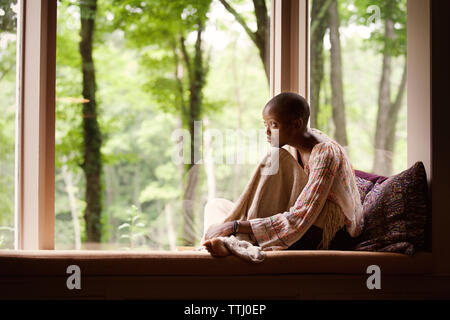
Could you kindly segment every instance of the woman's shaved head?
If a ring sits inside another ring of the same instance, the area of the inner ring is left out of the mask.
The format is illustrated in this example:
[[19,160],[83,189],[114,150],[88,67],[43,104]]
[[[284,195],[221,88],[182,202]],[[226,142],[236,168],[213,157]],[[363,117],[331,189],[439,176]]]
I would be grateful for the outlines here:
[[290,92],[284,92],[277,95],[270,100],[266,105],[263,112],[269,112],[275,115],[282,121],[285,123],[288,123],[294,120],[301,119],[305,127],[309,119],[310,114],[310,110],[309,106],[307,102],[303,97],[296,93]]

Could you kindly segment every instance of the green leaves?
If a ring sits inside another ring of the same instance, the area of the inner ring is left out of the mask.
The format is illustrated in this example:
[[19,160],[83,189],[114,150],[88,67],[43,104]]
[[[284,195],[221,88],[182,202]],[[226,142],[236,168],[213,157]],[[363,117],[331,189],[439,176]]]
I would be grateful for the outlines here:
[[[354,17],[359,19],[360,23],[364,23],[372,28],[371,35],[369,41],[378,48],[378,51],[382,53],[386,53],[392,56],[397,56],[406,54],[406,0],[354,0],[354,5],[356,8],[356,12]],[[393,21],[394,29],[394,36],[391,38],[385,36],[385,25],[387,20]],[[379,18],[374,16],[379,12]],[[378,10],[370,10],[376,8]]]
[[143,229],[146,225],[140,221],[141,217],[141,213],[139,209],[133,204],[127,211],[128,219],[127,217],[127,222],[122,223],[118,228],[118,231],[121,232],[120,239],[126,239],[129,244],[129,247],[125,249],[132,249],[136,247],[136,241],[143,237],[144,234]]
[[16,230],[12,227],[10,227],[0,226],[0,250],[7,242],[8,244],[14,241],[14,232]]
[[125,228],[129,228],[130,226],[130,224],[128,223],[125,223],[121,224],[118,228],[118,230],[121,230]]
[[16,32],[17,20],[17,0],[16,1],[10,0],[0,0],[0,33],[3,32],[9,32],[14,33]]

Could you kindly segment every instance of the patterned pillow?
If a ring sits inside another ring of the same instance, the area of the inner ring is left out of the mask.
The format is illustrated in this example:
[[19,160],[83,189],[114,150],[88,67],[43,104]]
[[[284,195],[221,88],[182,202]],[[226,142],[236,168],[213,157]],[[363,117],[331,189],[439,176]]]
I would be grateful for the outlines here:
[[388,177],[384,176],[377,175],[372,173],[365,172],[360,170],[354,170],[354,172],[356,176],[369,181],[373,183],[373,184],[377,183],[381,183],[388,179]]
[[374,184],[373,182],[369,181],[358,176],[356,176],[356,184],[358,188],[358,190],[360,194],[361,203],[363,204],[366,196],[370,191],[373,188]]
[[425,245],[426,231],[427,224],[429,217],[429,207],[427,193],[427,181],[424,165],[418,161],[415,165],[399,174],[391,177],[381,183],[376,183],[372,189],[366,196],[363,203],[363,211],[365,222],[363,231],[354,250],[365,251],[378,251],[403,253],[412,255],[417,251],[424,250],[428,250]]

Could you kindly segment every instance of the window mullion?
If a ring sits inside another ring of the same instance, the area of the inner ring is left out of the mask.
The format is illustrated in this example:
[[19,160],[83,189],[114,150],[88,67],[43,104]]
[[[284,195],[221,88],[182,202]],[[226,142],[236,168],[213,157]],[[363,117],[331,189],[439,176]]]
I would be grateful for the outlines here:
[[271,67],[271,95],[273,96],[281,92],[289,91],[299,93],[308,99],[308,37],[308,0],[273,0],[271,6],[271,43],[270,51],[271,55],[270,59]]
[[30,250],[47,249],[54,249],[54,165],[55,91],[56,35],[56,0],[23,0],[21,4],[20,20],[22,29],[20,51],[21,57],[19,85],[18,147],[17,180],[18,184],[16,185],[18,209],[16,212],[17,248]]

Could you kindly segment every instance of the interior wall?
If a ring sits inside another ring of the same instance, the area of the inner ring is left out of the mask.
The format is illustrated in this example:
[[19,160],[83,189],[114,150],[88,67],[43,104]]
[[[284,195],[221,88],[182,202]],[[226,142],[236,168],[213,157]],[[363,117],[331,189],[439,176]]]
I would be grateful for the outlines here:
[[449,66],[450,52],[449,44],[450,34],[450,21],[448,17],[450,10],[450,1],[431,0],[431,103],[432,148],[431,153],[432,170],[431,174],[432,204],[432,249],[435,262],[435,274],[441,274],[450,275],[450,250],[448,246],[450,242],[450,208],[448,200],[450,196],[450,112],[448,95],[450,82],[450,70]]
[[431,59],[430,40],[430,0],[408,0],[407,5],[407,71],[408,75],[407,82],[407,150],[407,163],[409,168],[418,161],[423,161],[429,183],[431,180],[431,81],[430,77],[431,73],[430,66]]

